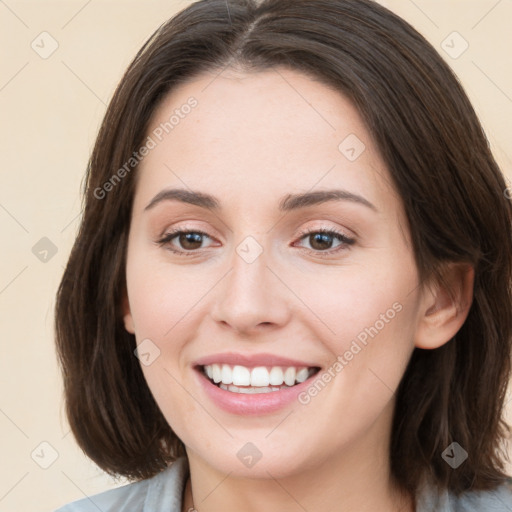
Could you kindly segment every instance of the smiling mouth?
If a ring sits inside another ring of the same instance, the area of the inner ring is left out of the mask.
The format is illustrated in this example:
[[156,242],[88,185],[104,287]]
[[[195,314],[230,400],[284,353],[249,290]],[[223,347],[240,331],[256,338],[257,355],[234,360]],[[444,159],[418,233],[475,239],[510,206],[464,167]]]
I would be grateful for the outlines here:
[[319,372],[320,367],[313,367],[275,366],[271,367],[259,366],[251,368],[239,365],[219,364],[211,364],[197,367],[209,381],[216,386],[226,391],[235,393],[250,394],[270,393],[293,387],[306,381]]

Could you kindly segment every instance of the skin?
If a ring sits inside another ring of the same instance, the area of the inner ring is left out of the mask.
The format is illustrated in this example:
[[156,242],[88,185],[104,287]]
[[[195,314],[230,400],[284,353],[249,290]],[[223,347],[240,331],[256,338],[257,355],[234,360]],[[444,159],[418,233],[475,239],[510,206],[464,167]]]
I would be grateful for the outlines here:
[[[338,92],[293,70],[277,69],[250,74],[230,69],[219,75],[207,72],[173,90],[158,107],[151,120],[148,135],[193,95],[199,103],[144,159],[139,167],[128,244],[124,317],[126,330],[136,335],[137,344],[148,337],[161,352],[151,365],[141,365],[149,387],[169,424],[186,446],[191,475],[184,494],[183,512],[194,505],[201,512],[232,510],[257,511],[415,511],[412,497],[400,492],[389,474],[389,442],[396,391],[414,347],[434,349],[449,341],[464,322],[472,299],[473,269],[451,265],[444,285],[432,282],[420,286],[403,206],[371,136],[353,105]],[[199,357],[225,352],[251,354],[264,352],[314,362],[325,370],[350,347],[351,342],[397,302],[402,308],[308,405],[295,402],[276,413],[242,417],[219,409],[198,385],[193,364]],[[326,202],[284,214],[278,210],[279,201],[288,194],[341,188],[368,199],[376,209],[348,200]],[[164,188],[190,189],[214,195],[222,205],[218,213],[176,201],[163,201],[144,212],[152,198]],[[301,230],[334,229],[355,241],[322,258],[322,253],[339,249],[340,241],[332,236],[323,247],[311,236],[300,236]],[[155,243],[173,228],[205,231],[208,235],[192,245],[175,238],[164,247]],[[365,149],[356,161],[349,161],[337,146],[351,133],[365,143]],[[257,240],[264,252],[250,264],[238,255],[235,248],[249,236]],[[263,456],[253,467],[247,469],[235,455],[248,442],[254,443]],[[178,256],[168,248],[193,252],[194,256]]]

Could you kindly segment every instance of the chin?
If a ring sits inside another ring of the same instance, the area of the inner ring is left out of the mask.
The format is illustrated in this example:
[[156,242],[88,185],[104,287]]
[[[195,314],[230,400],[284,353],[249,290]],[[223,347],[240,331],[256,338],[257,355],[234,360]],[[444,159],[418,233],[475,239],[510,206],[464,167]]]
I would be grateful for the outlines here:
[[252,442],[245,439],[230,439],[230,442],[224,442],[221,449],[213,450],[210,446],[195,451],[187,448],[187,455],[195,460],[199,459],[201,464],[205,464],[224,474],[230,474],[230,477],[239,478],[265,479],[272,478],[286,478],[315,465],[315,455],[304,451],[305,442],[297,442],[297,446],[292,446],[288,443],[285,447],[282,442],[274,443],[264,440]]

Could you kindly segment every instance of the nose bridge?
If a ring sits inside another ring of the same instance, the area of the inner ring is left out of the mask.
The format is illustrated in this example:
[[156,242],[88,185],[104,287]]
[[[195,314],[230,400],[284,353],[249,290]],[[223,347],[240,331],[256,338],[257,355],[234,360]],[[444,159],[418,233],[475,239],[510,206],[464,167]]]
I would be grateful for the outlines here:
[[248,236],[234,249],[230,265],[230,272],[226,275],[215,301],[213,316],[216,321],[225,323],[239,331],[249,331],[261,324],[281,324],[286,321],[288,313],[288,307],[282,284],[267,267],[269,260],[267,252],[263,247],[254,237]]

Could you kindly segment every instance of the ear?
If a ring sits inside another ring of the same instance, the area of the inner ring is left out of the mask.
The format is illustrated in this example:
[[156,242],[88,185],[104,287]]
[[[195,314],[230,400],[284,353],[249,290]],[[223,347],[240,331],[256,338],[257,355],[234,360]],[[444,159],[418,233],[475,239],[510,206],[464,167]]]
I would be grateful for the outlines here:
[[415,346],[424,349],[434,349],[443,345],[452,339],[462,326],[468,315],[473,300],[474,268],[468,263],[451,263],[446,265],[442,273],[442,279],[437,279],[425,286],[420,310],[420,314],[415,337]]
[[122,304],[122,309],[123,319],[126,331],[131,334],[135,334],[135,330],[132,316],[128,298],[126,290],[123,295]]

